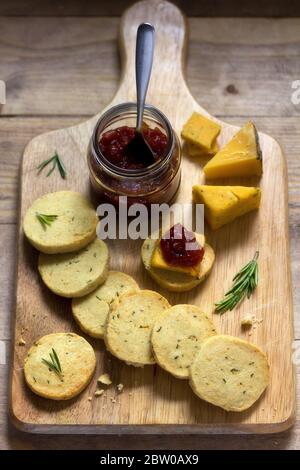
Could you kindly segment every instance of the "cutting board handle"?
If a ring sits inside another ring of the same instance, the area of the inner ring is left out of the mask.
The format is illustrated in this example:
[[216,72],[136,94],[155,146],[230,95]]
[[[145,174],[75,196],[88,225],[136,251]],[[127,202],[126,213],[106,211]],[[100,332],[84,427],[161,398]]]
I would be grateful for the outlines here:
[[156,105],[166,102],[166,96],[170,96],[169,97],[175,107],[179,95],[183,93],[192,99],[186,85],[182,69],[185,58],[186,45],[187,41],[187,30],[185,17],[179,9],[171,3],[163,0],[144,0],[135,4],[124,12],[121,20],[120,31],[120,44],[122,64],[122,71],[120,85],[113,102],[130,101],[136,101],[135,82],[135,46],[137,29],[139,24],[143,22],[150,22],[155,28],[155,48],[152,74],[147,97],[147,102]]

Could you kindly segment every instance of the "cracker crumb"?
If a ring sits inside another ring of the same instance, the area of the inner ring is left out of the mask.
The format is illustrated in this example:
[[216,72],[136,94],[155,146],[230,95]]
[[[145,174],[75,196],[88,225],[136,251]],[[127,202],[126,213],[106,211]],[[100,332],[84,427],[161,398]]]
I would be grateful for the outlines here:
[[257,325],[261,324],[263,322],[263,318],[258,318],[254,315],[246,315],[245,317],[241,319],[241,327],[247,329],[245,328],[249,328],[253,326],[253,330],[257,328]]
[[118,387],[116,387],[118,392],[121,393],[123,391],[124,387],[125,386],[121,383],[116,386]]
[[19,346],[23,346],[26,345],[26,341],[21,337],[20,336],[18,343]]
[[94,395],[97,397],[101,396],[104,392],[104,389],[100,389],[100,390],[95,391]]
[[252,326],[254,322],[253,318],[249,316],[244,316],[246,317],[242,318],[241,322],[241,326],[244,328],[252,327]]
[[89,396],[88,399],[88,401],[92,401],[92,396]]
[[106,385],[111,385],[112,383],[112,381],[109,375],[110,374],[104,373],[106,374],[102,374],[98,379],[98,383],[99,382]]
[[116,399],[112,397],[111,396],[111,401],[112,403],[116,403]]

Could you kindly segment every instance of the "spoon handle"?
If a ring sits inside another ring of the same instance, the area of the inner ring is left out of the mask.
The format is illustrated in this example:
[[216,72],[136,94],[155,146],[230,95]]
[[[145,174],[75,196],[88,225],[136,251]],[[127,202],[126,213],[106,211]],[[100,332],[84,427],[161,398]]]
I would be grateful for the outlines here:
[[136,45],[136,78],[137,100],[137,121],[136,130],[141,133],[142,127],[143,115],[145,100],[152,68],[154,45],[154,27],[148,23],[143,23],[138,26]]

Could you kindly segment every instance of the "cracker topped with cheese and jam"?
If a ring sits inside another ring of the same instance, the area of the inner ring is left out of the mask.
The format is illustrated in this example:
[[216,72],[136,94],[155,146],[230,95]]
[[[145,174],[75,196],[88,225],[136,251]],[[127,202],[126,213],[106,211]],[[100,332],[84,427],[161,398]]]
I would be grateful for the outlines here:
[[179,292],[188,291],[195,287],[206,278],[210,271],[214,262],[215,256],[213,250],[205,241],[204,235],[194,233],[185,229],[181,224],[177,224],[169,230],[158,240],[149,239],[145,240],[142,249],[142,259],[145,267],[151,276],[163,287],[169,290]]
[[160,240],[155,249],[152,256],[151,265],[156,268],[165,269],[172,271],[185,273],[197,278],[200,269],[200,265],[204,255],[204,251],[205,237],[199,233],[197,236],[192,232],[185,229],[182,225],[178,223],[165,233]]

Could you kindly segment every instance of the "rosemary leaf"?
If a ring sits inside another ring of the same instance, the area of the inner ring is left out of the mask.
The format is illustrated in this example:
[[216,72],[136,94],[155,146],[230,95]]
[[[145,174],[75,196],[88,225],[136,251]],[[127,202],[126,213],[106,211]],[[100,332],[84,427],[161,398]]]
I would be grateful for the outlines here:
[[54,162],[52,167],[46,175],[46,177],[49,177],[55,169],[56,167],[56,161],[52,161]]
[[55,350],[52,347],[52,352],[49,353],[50,359],[50,360],[43,358],[42,357],[42,362],[51,370],[61,377],[62,373],[62,370],[60,362],[57,354]]
[[61,176],[64,180],[66,177],[66,170],[63,162],[58,155],[56,151],[55,155],[56,155],[57,166],[59,170]]
[[47,228],[47,226],[51,226],[52,223],[56,220],[58,216],[57,215],[53,215],[43,214],[36,212],[36,216],[45,231]]
[[61,365],[57,354],[55,350],[52,348],[53,355],[55,359],[55,361],[57,365],[58,370],[61,372],[62,372]]
[[46,167],[51,163],[53,164],[52,166],[46,175],[46,177],[48,177],[52,174],[55,169],[56,168],[57,168],[62,178],[65,179],[67,174],[66,169],[62,160],[58,154],[56,150],[54,154],[51,158],[47,159],[38,165],[37,168],[38,172],[36,173],[38,174]]
[[52,370],[56,369],[55,368],[55,366],[53,366],[53,363],[43,358],[42,357],[42,362],[46,365]]
[[246,295],[248,299],[256,288],[258,283],[258,265],[257,261],[259,254],[257,250],[252,260],[245,265],[233,278],[233,284],[230,290],[225,293],[224,299],[214,304],[216,313],[222,314],[229,310],[231,311],[235,306],[243,300]]
[[39,165],[37,167],[38,171],[39,169],[38,174],[45,168],[43,167],[47,166],[52,160],[53,162],[53,157],[52,157],[49,159],[44,161]]

